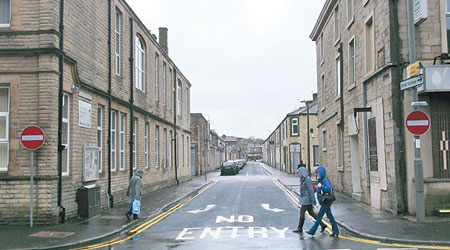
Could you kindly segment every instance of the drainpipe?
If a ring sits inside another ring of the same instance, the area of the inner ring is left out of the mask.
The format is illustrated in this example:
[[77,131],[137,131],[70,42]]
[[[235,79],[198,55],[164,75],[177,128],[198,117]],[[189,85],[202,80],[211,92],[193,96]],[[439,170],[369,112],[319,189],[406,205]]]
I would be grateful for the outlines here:
[[111,95],[112,93],[112,89],[111,68],[112,70],[111,61],[111,0],[109,0],[108,3],[108,186],[107,195],[109,199],[108,202],[108,206],[109,208],[113,208],[114,202],[114,196],[112,195],[111,188],[111,131],[111,105],[112,99]]
[[130,139],[129,143],[130,147],[130,167],[129,174],[130,180],[133,175],[133,165],[134,161],[133,152],[134,141],[133,137],[134,123],[134,94],[133,77],[133,73],[134,49],[133,51],[134,46],[134,42],[133,37],[134,39],[133,28],[133,18],[129,18],[130,24],[130,56],[129,60],[130,66],[130,97],[129,101],[130,105]]
[[174,163],[175,169],[175,180],[178,187],[179,183],[178,176],[177,170],[178,172],[178,166],[177,147],[177,137],[178,137],[176,121],[177,119],[177,94],[177,87],[176,69],[174,68],[173,72],[174,74],[174,78],[173,76],[174,82],[174,106],[174,110],[173,108],[174,114],[174,126],[173,124],[174,132],[174,153],[175,159]]
[[59,214],[60,220],[61,223],[65,223],[65,217],[66,213],[65,208],[62,204],[62,154],[65,148],[62,144],[62,138],[63,130],[62,132],[63,100],[63,84],[64,74],[63,76],[64,70],[64,52],[63,54],[64,48],[64,0],[61,0],[60,5],[60,17],[59,30],[60,34],[59,45],[60,49],[59,62],[59,78],[58,101],[58,194],[57,199],[58,207],[62,210]]
[[[369,188],[370,186],[370,175],[369,156],[368,133],[367,120],[367,114],[365,111],[363,114],[363,119],[364,139],[364,145],[365,157],[366,187]],[[363,81],[362,98],[362,107],[367,107],[367,96],[366,83],[367,82]]]

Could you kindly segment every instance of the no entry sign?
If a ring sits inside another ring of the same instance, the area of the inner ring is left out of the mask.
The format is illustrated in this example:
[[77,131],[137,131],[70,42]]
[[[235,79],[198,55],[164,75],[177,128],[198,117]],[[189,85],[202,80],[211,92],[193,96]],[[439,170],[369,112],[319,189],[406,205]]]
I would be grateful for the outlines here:
[[40,148],[43,145],[45,138],[44,132],[40,127],[36,126],[27,126],[22,132],[20,138],[21,144],[26,148],[30,150],[36,150]]
[[422,135],[426,133],[430,127],[431,124],[430,119],[427,114],[421,111],[413,111],[407,116],[406,121],[406,126],[409,132],[415,135]]

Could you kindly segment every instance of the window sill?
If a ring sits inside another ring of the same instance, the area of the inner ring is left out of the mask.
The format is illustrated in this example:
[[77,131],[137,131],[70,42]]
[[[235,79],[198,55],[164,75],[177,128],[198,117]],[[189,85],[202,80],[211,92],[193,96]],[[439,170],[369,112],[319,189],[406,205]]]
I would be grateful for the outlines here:
[[337,167],[337,170],[340,172],[344,172],[344,168],[342,167]]
[[353,83],[347,88],[347,91],[350,91],[354,89],[355,87],[356,89],[356,85],[357,84]]
[[335,102],[339,100],[341,96],[339,95],[340,96],[336,96],[336,98],[334,100]]
[[341,40],[341,39],[340,35],[336,40],[334,46],[337,46]]
[[323,152],[327,152],[327,148],[323,148],[322,151]]
[[320,62],[320,66],[324,66],[323,65],[325,61],[323,60]]
[[9,28],[12,26],[9,24],[0,24],[0,28]]
[[324,106],[321,110],[321,112],[324,112],[325,111],[325,107]]
[[350,28],[353,24],[355,19],[354,18],[353,16],[352,18],[348,23],[346,28],[347,30],[350,29]]

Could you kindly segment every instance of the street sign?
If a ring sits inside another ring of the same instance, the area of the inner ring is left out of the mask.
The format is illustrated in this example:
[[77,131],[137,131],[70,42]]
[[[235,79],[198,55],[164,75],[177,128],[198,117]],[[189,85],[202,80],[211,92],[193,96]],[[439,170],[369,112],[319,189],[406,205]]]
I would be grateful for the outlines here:
[[418,61],[416,62],[411,64],[406,67],[406,72],[407,76],[405,77],[410,78],[414,76],[419,74],[420,72],[420,61]]
[[27,126],[22,132],[20,138],[21,144],[26,148],[30,150],[36,150],[40,148],[43,144],[45,140],[45,136],[44,132],[40,127],[36,126]]
[[400,89],[403,90],[417,86],[423,84],[424,80],[423,75],[419,75],[414,77],[413,77],[409,79],[405,80],[400,83]]
[[413,111],[407,116],[406,121],[406,126],[409,132],[417,136],[425,134],[429,129],[431,124],[429,116],[425,113],[421,111]]

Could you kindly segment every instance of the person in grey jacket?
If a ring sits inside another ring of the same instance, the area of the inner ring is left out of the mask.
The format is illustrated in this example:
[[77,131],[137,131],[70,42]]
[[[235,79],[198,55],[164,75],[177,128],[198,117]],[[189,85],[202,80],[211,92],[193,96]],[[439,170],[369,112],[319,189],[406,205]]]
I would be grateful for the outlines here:
[[[133,203],[134,200],[141,200],[142,188],[142,179],[143,171],[144,170],[138,169],[132,177],[129,184],[126,195],[127,195],[128,199],[128,203],[131,204],[130,210],[126,212],[126,216],[130,221],[130,217],[132,213]],[[139,219],[138,215],[137,214],[133,214],[133,219]]]
[[[299,164],[300,167],[296,170],[296,173],[300,179],[300,186],[299,205],[301,205],[300,213],[300,217],[298,227],[292,232],[299,233],[303,233],[303,226],[305,219],[305,212],[307,211],[313,218],[317,219],[317,215],[314,212],[313,205],[317,204],[316,203],[314,192],[313,184],[309,176],[307,169]],[[325,231],[326,225],[322,222],[320,222],[321,228],[321,232]]]

